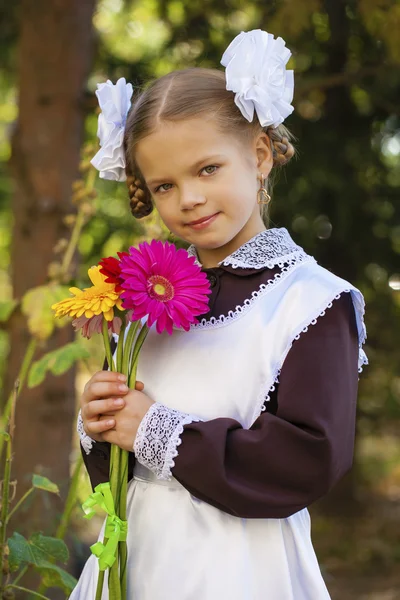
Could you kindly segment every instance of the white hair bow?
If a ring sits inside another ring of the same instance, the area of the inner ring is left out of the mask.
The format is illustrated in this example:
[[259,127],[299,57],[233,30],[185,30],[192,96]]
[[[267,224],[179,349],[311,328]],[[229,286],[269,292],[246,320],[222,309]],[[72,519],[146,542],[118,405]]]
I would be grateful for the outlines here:
[[277,127],[295,109],[290,104],[293,98],[294,86],[294,76],[292,70],[286,70],[286,65],[291,55],[290,49],[286,48],[284,40],[279,37],[275,40],[273,35],[259,29],[246,32],[242,32],[235,37],[222,56],[221,64],[226,67],[226,89],[235,92],[235,103],[248,121],[252,122],[255,110],[262,127],[267,126]]
[[110,80],[105,83],[97,84],[97,89],[96,93],[101,110],[98,120],[98,126],[97,135],[100,141],[100,149],[91,161],[94,167],[100,171],[100,178],[119,181],[126,181],[125,165],[126,166],[123,144],[124,132],[128,112],[130,107],[130,102],[133,92],[133,88],[131,83],[127,84],[125,78],[120,78],[114,86]]

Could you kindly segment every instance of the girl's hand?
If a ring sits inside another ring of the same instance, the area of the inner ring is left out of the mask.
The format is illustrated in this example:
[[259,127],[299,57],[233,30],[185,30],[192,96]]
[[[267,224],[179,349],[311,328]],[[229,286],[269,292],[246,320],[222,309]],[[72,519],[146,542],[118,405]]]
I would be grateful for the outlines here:
[[[124,397],[125,405],[116,412],[113,418],[116,426],[103,432],[102,437],[103,440],[117,445],[124,450],[133,452],[133,447],[139,425],[145,415],[152,404],[154,404],[153,400],[141,391],[136,390],[129,390]],[[100,422],[109,420],[109,416],[101,416]]]
[[[85,432],[93,439],[98,442],[105,441],[103,433],[115,427],[115,414],[125,406],[125,397],[130,389],[126,385],[126,376],[119,373],[108,371],[99,371],[87,382],[80,402],[82,419]],[[144,389],[144,384],[137,380],[135,389],[140,391]]]

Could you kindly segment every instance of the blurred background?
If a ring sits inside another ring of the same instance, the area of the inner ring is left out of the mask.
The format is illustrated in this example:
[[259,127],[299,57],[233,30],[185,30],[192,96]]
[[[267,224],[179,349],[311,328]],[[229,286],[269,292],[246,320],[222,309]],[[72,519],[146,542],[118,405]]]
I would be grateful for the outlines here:
[[[17,375],[24,378],[32,361],[74,340],[71,326],[53,330],[50,301],[40,302],[50,280],[87,287],[87,267],[144,239],[169,237],[155,212],[139,222],[131,218],[125,184],[93,179],[87,163],[97,150],[97,114],[96,83],[125,77],[137,87],[174,69],[196,66],[223,68],[218,64],[225,48],[239,31],[260,28],[283,37],[293,54],[289,67],[295,69],[295,111],[286,122],[297,139],[298,157],[281,172],[273,194],[270,227],[286,227],[296,241],[321,264],[360,288],[366,298],[367,353],[370,363],[360,377],[357,442],[353,469],[326,499],[312,507],[314,544],[333,600],[400,600],[400,343],[400,2],[396,0],[226,0],[97,0],[0,0],[0,400],[3,411]],[[21,386],[17,403],[12,476],[17,481],[16,498],[23,496],[34,471],[59,484],[60,495],[30,495],[14,528],[26,536],[32,530],[54,535],[80,454],[75,428],[77,399],[84,383],[103,363],[101,344],[94,338],[86,343],[87,355],[62,374],[43,373],[43,382],[35,387]],[[77,577],[103,520],[83,521],[80,505],[91,489],[83,469],[78,479],[77,496],[65,537],[71,554],[67,569]],[[91,185],[83,204],[77,193],[83,180]],[[78,236],[71,256],[64,257],[72,231]],[[49,591],[48,598],[65,598],[65,594]]]

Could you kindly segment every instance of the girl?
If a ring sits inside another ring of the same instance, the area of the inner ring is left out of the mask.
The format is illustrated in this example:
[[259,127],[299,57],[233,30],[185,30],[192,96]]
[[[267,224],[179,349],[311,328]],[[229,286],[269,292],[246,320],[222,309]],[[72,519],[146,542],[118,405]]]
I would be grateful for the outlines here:
[[[121,164],[126,167],[132,212],[139,219],[156,208],[170,231],[190,244],[189,250],[207,275],[212,289],[208,313],[187,332],[176,329],[171,336],[150,331],[140,355],[137,388],[129,391],[122,375],[105,371],[94,374],[82,395],[79,427],[84,457],[93,487],[108,479],[110,442],[131,451],[128,498],[128,598],[138,600],[323,600],[329,598],[311,542],[308,505],[327,493],[352,465],[358,374],[367,359],[361,348],[366,336],[363,320],[364,302],[360,291],[322,267],[293,241],[286,228],[266,228],[268,201],[267,181],[271,171],[287,162],[295,152],[282,122],[292,112],[293,77],[285,68],[290,53],[281,39],[256,29],[237,36],[221,58],[226,71],[196,68],[176,71],[158,79],[134,99],[125,124],[115,120],[111,127],[124,128],[124,145],[121,149],[117,134],[109,136],[111,147],[103,144],[97,165],[103,177],[124,179]],[[96,557],[90,556],[71,599],[93,600],[98,570]],[[109,83],[97,93],[111,91],[115,100],[107,108],[121,106],[132,92],[122,79],[115,88]]]

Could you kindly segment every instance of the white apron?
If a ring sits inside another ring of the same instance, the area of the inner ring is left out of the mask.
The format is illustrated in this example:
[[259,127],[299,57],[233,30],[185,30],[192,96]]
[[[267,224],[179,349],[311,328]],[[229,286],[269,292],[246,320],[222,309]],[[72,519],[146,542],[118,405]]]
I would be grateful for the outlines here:
[[[232,516],[194,497],[174,477],[169,481],[157,480],[151,471],[138,464],[128,490],[128,599],[136,600],[328,600],[329,596],[311,542],[309,512],[305,509],[285,519],[246,519]],[[365,328],[363,323],[364,303],[361,293],[350,284],[317,264],[312,257],[306,257],[288,267],[228,316],[194,325],[189,332],[175,330],[172,336],[150,331],[140,355],[137,378],[145,383],[146,393],[156,401],[204,420],[227,417],[235,419],[248,429],[262,411],[265,402],[278,379],[283,362],[295,339],[320,317],[344,291],[350,291],[355,305],[360,344],[359,368],[367,361],[361,347],[365,339]],[[78,583],[70,598],[74,600],[94,600],[97,580],[97,558],[90,556]],[[106,600],[109,593],[105,591],[102,598]]]

